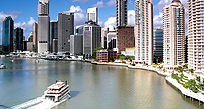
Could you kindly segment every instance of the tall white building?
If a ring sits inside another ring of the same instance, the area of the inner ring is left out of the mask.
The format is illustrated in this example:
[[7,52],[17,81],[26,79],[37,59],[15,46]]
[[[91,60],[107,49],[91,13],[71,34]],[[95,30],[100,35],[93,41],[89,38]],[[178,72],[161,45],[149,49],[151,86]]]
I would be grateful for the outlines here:
[[109,27],[105,27],[103,28],[102,29],[101,43],[101,46],[105,49],[107,49],[107,35],[109,32]]
[[49,45],[50,35],[50,24],[49,9],[49,0],[39,0],[38,9],[38,36],[37,34],[38,38],[37,37],[38,41],[38,53],[46,52],[49,51],[50,47],[49,49],[50,45],[49,47],[50,43]]
[[165,65],[169,65],[171,66],[175,65],[179,65],[185,62],[185,9],[184,4],[180,4],[182,3],[178,0],[173,0],[171,4],[170,5],[166,5],[163,9],[163,60]]
[[135,38],[135,60],[138,62],[145,64],[151,65],[153,62],[153,7],[152,0],[136,0],[135,3]]
[[204,4],[204,0],[187,0],[188,12],[188,59],[189,69],[200,70],[204,71]]
[[87,10],[87,14],[88,22],[91,21],[96,23],[97,25],[98,23],[98,8],[96,7],[92,7],[94,8],[88,8]]

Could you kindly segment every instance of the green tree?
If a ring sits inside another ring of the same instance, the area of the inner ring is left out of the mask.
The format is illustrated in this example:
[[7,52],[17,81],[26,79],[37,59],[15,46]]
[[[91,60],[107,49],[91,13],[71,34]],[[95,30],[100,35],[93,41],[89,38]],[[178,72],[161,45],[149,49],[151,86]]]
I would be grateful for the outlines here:
[[110,60],[112,62],[114,62],[114,58],[111,57]]
[[186,65],[183,67],[188,68],[188,64],[184,64]]
[[156,58],[156,62],[158,63],[159,62],[159,58]]
[[189,72],[194,73],[194,70],[192,69],[189,70],[191,71]]

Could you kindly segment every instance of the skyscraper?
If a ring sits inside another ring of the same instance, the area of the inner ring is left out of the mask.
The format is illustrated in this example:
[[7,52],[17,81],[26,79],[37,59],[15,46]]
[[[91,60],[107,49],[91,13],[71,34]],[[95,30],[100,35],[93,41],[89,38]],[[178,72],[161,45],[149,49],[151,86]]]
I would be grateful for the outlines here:
[[127,4],[128,0],[116,0],[116,26],[119,27],[117,26],[122,26],[127,25],[127,21],[128,19],[127,18],[127,13],[128,15],[127,11],[127,7],[128,9]]
[[13,50],[13,38],[14,26],[14,22],[12,18],[11,17],[10,15],[8,18],[7,16],[3,22],[3,23],[2,27],[3,25],[2,30],[2,50],[5,52],[12,52]]
[[88,8],[87,10],[87,14],[88,22],[91,21],[96,23],[97,25],[98,23],[98,8],[96,7],[92,7],[94,8]]
[[50,48],[51,54],[53,51],[53,39],[58,39],[58,21],[51,21],[50,24]]
[[171,4],[170,5],[166,5],[163,9],[163,60],[165,65],[169,65],[171,66],[175,65],[179,65],[185,62],[185,9],[184,4],[180,4],[182,3],[178,0],[173,0]]
[[58,52],[64,53],[66,52],[70,52],[70,35],[73,35],[74,33],[74,13],[70,12],[60,12],[62,13],[58,13]]
[[38,32],[38,22],[34,22],[33,25],[33,50],[34,52],[38,52],[38,36],[37,38]]
[[134,27],[132,26],[119,26],[118,29],[118,52],[121,53],[121,51],[125,51],[127,47],[128,48],[131,48],[135,47],[135,42],[134,31]]
[[135,3],[135,55],[136,53],[135,59],[136,61],[141,62],[144,64],[146,64],[151,65],[153,61],[153,7],[152,0],[136,0]]
[[97,47],[101,47],[101,27],[98,25],[92,23],[94,22],[86,22],[88,23],[84,24],[83,39],[83,55],[84,53],[86,57],[90,56],[90,55],[92,56],[93,51],[95,51]]
[[17,27],[14,31],[14,51],[21,50],[19,51],[23,51],[23,29],[22,29],[19,27]]
[[204,36],[204,10],[203,12],[204,7],[203,2],[204,4],[204,0],[187,0],[188,12],[188,59],[189,69],[200,70],[204,71]]
[[49,0],[39,0],[38,9],[38,53],[46,52],[49,51],[50,47],[49,49],[50,45],[49,43],[50,39],[50,24],[49,9]]
[[163,29],[159,28],[155,28],[157,29],[154,29],[153,33],[154,39],[154,45],[153,45],[154,47],[153,50],[155,63],[157,58],[158,59],[161,60],[163,57]]
[[78,54],[78,55],[83,53],[83,34],[78,34],[74,35],[70,35],[70,54],[74,55]]

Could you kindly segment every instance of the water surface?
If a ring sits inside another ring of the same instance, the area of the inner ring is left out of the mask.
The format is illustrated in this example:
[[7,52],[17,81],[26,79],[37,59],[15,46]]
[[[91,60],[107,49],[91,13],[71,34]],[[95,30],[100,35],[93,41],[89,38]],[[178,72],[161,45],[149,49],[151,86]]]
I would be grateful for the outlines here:
[[0,105],[5,105],[0,107],[1,108],[8,107],[24,102],[37,97],[42,96],[47,87],[54,83],[57,80],[68,80],[70,87],[72,97],[68,100],[57,106],[53,109],[94,109],[98,108],[103,109],[139,109],[143,108],[156,109],[188,109],[204,108],[203,104],[199,106],[197,101],[192,102],[189,98],[185,98],[181,93],[168,84],[166,82],[164,77],[159,75],[154,72],[144,70],[134,69],[128,69],[127,67],[117,66],[97,65],[93,65],[89,63],[84,62],[72,61],[54,61],[42,60],[38,63],[36,63],[35,59],[23,59],[19,58],[15,59],[13,63],[11,63],[9,58],[0,58],[0,64],[5,63],[8,68],[4,70],[0,70]]

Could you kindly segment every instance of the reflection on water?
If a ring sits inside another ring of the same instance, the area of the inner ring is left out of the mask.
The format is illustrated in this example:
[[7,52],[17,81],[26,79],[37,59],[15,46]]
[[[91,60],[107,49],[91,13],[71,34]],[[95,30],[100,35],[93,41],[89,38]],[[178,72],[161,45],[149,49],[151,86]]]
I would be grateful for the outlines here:
[[97,65],[93,65],[89,63],[72,61],[57,61],[39,60],[39,63],[36,63],[35,59],[24,59],[16,58],[12,64],[9,58],[0,59],[0,63],[3,63],[7,65],[7,69],[3,70],[0,70],[0,105],[11,106],[19,103],[26,100],[37,97],[42,96],[47,87],[54,83],[57,80],[68,80],[68,84],[70,85],[71,94],[72,98],[55,107],[54,109],[81,109],[79,108],[87,109],[106,108],[110,109],[139,108],[152,108],[156,109],[165,108],[177,108],[181,109],[186,108],[203,108],[203,105],[199,106],[197,101],[192,102],[187,98],[183,97],[179,92],[169,85],[166,82],[164,77],[160,76],[153,72],[143,70],[129,69],[127,67],[115,66]]

